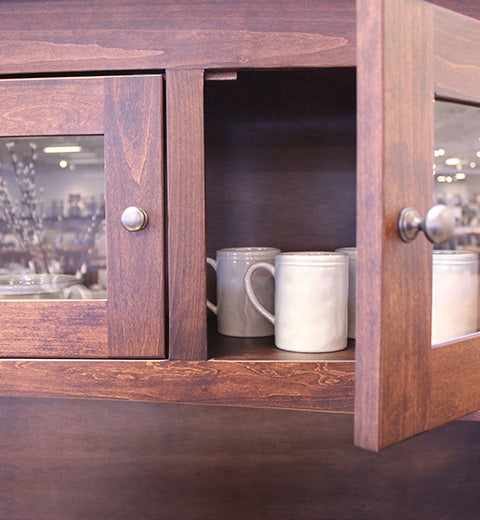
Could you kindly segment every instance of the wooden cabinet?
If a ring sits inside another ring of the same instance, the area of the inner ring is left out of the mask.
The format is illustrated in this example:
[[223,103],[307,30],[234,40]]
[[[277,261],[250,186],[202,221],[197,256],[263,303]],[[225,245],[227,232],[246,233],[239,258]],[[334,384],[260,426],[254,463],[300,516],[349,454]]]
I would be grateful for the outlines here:
[[[179,1],[174,4],[105,2],[95,13],[87,2],[71,2],[48,16],[36,2],[5,2],[0,9],[0,64],[1,80],[0,120],[8,135],[66,134],[70,132],[105,135],[108,296],[105,302],[1,302],[3,326],[0,393],[9,395],[103,398],[296,408],[353,413],[355,402],[357,444],[376,450],[480,408],[477,336],[432,350],[430,344],[431,249],[422,237],[407,245],[398,238],[397,221],[402,206],[415,205],[423,212],[433,195],[429,177],[417,171],[431,167],[433,95],[469,101],[480,99],[474,90],[456,91],[450,74],[460,74],[465,85],[474,83],[480,61],[470,50],[465,64],[462,44],[434,47],[452,23],[466,25],[474,48],[478,24],[429,5],[406,0],[376,3],[358,1],[357,60],[355,56],[355,2],[307,2],[299,6],[286,0],[266,5],[248,1],[216,4],[213,10]],[[271,338],[242,340],[218,335],[206,312],[206,296],[214,284],[207,280],[205,257],[222,247],[250,245],[276,246],[284,250],[332,249],[353,245],[358,236],[358,340],[341,353],[311,355],[282,352],[275,348]],[[119,223],[122,210],[135,204],[149,213],[149,226],[137,233],[127,233]],[[76,117],[63,123],[56,106],[60,100]],[[11,32],[19,18],[28,16],[29,27]]]
[[[5,79],[0,81],[0,123],[2,136],[33,136],[103,135],[106,160],[105,170],[108,295],[107,300],[83,301],[44,300],[40,301],[2,301],[0,353],[5,357],[86,358],[165,357],[164,306],[164,234],[163,187],[163,78],[158,76],[149,76],[64,78],[56,79]],[[149,226],[140,233],[129,233],[119,225],[122,209],[140,204],[149,216]]]

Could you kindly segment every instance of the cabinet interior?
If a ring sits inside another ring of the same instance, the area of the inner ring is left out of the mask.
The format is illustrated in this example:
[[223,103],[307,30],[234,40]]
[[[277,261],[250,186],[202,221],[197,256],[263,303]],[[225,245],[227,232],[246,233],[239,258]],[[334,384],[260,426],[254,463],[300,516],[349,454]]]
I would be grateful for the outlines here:
[[[283,251],[333,250],[339,247],[355,245],[356,231],[356,100],[355,67],[294,70],[271,70],[239,71],[236,81],[207,81],[205,88],[206,237],[206,253],[213,258],[217,250],[225,247],[266,246],[278,247]],[[273,337],[247,339],[222,336],[216,332],[215,317],[209,316],[208,356],[219,359],[353,359],[352,345],[346,351],[329,354],[302,354],[280,351],[273,346]],[[209,267],[207,273],[207,295],[215,302],[215,276]]]

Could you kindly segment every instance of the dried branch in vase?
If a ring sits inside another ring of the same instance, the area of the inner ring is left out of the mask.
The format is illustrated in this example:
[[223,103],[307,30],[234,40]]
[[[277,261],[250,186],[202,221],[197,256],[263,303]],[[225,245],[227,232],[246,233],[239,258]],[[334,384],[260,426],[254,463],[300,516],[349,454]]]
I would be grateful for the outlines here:
[[100,228],[105,221],[104,211],[105,211],[104,207],[99,207],[91,217],[90,223],[87,230],[83,241],[88,247],[84,254],[82,255],[80,271],[83,275],[87,271],[87,267],[89,263],[93,250],[95,246],[95,240]]
[[6,185],[4,178],[0,176],[0,207],[3,214],[3,217],[9,229],[14,235],[22,249],[27,253],[27,257],[30,259],[31,255],[28,238],[25,227],[17,216],[16,212]]
[[[22,231],[28,250],[32,252],[33,261],[36,269],[46,273],[49,273],[49,264],[47,255],[43,217],[40,210],[41,202],[37,197],[36,190],[36,174],[35,163],[37,159],[37,155],[36,151],[37,147],[35,143],[29,143],[30,155],[29,160],[24,163],[20,160],[15,152],[15,142],[8,142],[6,146],[10,154],[15,180],[20,193],[22,208],[17,208],[20,213],[20,219],[17,215],[17,220],[21,223]],[[11,207],[15,214],[14,206]],[[25,211],[25,215],[21,214]]]

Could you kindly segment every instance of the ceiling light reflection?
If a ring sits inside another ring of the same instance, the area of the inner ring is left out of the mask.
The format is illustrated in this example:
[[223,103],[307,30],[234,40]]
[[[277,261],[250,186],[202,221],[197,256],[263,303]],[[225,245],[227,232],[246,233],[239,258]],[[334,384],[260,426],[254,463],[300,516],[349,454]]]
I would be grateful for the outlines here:
[[83,151],[81,146],[74,145],[70,145],[68,146],[52,146],[44,147],[43,150],[44,153],[74,153]]
[[461,160],[458,158],[453,157],[445,160],[445,164],[450,166],[455,165],[456,165],[460,164]]

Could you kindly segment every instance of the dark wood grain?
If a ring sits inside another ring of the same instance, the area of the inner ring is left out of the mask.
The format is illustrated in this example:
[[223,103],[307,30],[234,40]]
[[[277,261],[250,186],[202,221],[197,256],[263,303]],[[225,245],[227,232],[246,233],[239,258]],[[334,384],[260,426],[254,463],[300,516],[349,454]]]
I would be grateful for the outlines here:
[[108,357],[106,322],[106,301],[75,301],[45,301],[0,301],[0,357],[58,357],[75,358]]
[[[356,62],[355,53],[355,0],[310,0],[300,3],[289,0],[259,2],[251,0],[193,3],[187,0],[172,2],[109,0],[98,4],[85,0],[52,2],[48,0],[9,0],[0,3],[0,74],[27,73],[57,73],[67,71],[132,70],[185,67],[212,68],[319,66],[354,66]],[[438,4],[460,11],[467,15],[479,18],[478,4],[473,0],[435,0]]]
[[[109,352],[111,357],[165,357],[164,217],[163,190],[164,163],[163,158],[163,78],[158,75],[111,78],[105,78],[105,145],[108,283],[108,332]],[[148,223],[146,228],[137,232],[128,232],[121,225],[120,220],[123,210],[131,206],[141,207],[148,214]]]
[[233,2],[227,0],[197,3],[186,0],[172,2],[112,0],[105,1],[100,4],[86,0],[51,2],[47,0],[34,0],[18,2],[11,0],[0,3],[0,74],[43,72],[158,69],[183,67],[196,68],[269,67],[354,65],[355,13],[353,0],[343,0],[333,3],[326,0],[308,0],[300,4],[289,0],[271,2],[248,0]]
[[475,19],[480,19],[480,12],[478,2],[475,0],[431,0],[431,3],[445,8]]
[[358,302],[369,302],[359,306],[357,319],[356,444],[372,449],[387,446],[426,429],[430,382],[429,378],[430,318],[428,311],[431,292],[431,247],[424,238],[407,245],[401,241],[396,227],[402,207],[413,206],[423,215],[432,199],[431,166],[431,151],[433,147],[433,93],[432,74],[433,57],[429,53],[433,36],[432,14],[427,5],[418,2],[401,0],[375,3],[358,2],[359,23],[363,29],[358,34],[358,129],[359,133],[357,238],[358,242]]
[[141,401],[179,402],[188,403],[323,410],[353,412],[354,363],[350,361],[284,361],[277,363],[266,361],[153,361],[69,360],[5,360],[0,360],[1,381],[0,394],[4,396],[25,396],[118,399]]
[[479,338],[477,337],[457,343],[453,343],[433,349],[432,354],[432,391],[429,418],[429,428],[435,427],[449,420],[453,420],[480,409],[480,371]]
[[435,64],[434,68],[435,78],[435,94],[440,97],[467,102],[480,103],[480,29],[477,21],[447,10],[435,9]]
[[31,79],[27,81],[0,80],[0,122],[2,135],[9,136],[36,135],[103,134],[103,81],[99,78],[77,79]]
[[165,404],[47,399],[24,399],[2,398],[0,403],[0,517],[4,520],[128,520],[189,519],[245,520],[382,519],[473,520],[479,517],[478,474],[480,470],[479,423],[456,422],[407,441],[375,455],[352,446],[352,415],[293,411]]
[[204,70],[167,70],[166,75],[167,189],[168,219],[167,239],[168,243],[169,331],[169,359],[205,359],[207,355],[206,336],[205,214],[204,117]]
[[386,446],[424,430],[430,389],[429,366],[431,320],[428,305],[432,291],[431,260],[432,245],[423,238],[414,244],[404,244],[398,236],[398,219],[401,209],[409,204],[417,208],[421,214],[425,214],[433,199],[433,184],[431,178],[431,151],[433,147],[432,58],[429,53],[433,36],[432,12],[426,5],[416,2],[403,2],[396,5],[386,1],[385,24],[386,37],[384,55],[385,77],[385,131],[384,180],[385,192],[383,210],[385,217],[383,263],[383,322],[382,342],[384,346],[380,370],[384,386],[381,399],[383,417],[380,434],[381,445]]
[[[356,365],[357,369],[355,388],[355,443],[360,446],[376,448],[377,443],[380,407],[380,387],[382,302],[381,297],[382,292],[381,274],[383,267],[382,247],[383,237],[381,232],[374,233],[366,224],[374,221],[379,230],[385,226],[385,218],[382,210],[383,204],[383,183],[380,175],[383,159],[384,128],[383,123],[383,90],[384,86],[382,57],[383,13],[381,4],[357,0],[357,24],[363,29],[357,32],[357,127],[358,131],[357,170],[358,183],[357,194],[357,301],[361,302],[367,297],[368,305],[358,305],[357,312],[356,348],[357,354]],[[365,175],[369,175],[369,182],[364,182]],[[368,256],[374,260],[366,262]],[[370,176],[371,171],[378,174]]]

